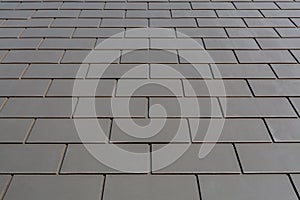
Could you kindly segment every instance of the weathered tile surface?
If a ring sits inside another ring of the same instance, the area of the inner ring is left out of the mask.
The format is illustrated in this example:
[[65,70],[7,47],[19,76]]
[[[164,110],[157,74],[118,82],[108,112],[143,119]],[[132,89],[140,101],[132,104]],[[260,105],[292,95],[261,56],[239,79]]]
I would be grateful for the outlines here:
[[3,143],[16,142],[20,143],[23,142],[30,130],[31,125],[33,122],[32,120],[22,119],[1,119],[0,122],[1,131],[0,132],[0,142]]

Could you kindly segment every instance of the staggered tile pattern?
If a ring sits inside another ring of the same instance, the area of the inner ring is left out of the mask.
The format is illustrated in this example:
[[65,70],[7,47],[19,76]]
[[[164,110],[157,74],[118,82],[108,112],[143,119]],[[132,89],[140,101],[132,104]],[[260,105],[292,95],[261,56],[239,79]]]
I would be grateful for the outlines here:
[[[0,200],[70,199],[75,200],[141,200],[178,199],[201,200],[275,200],[279,199],[300,200],[300,0],[214,0],[210,1],[178,0],[129,0],[125,1],[111,0],[0,0]],[[99,162],[87,149],[92,148],[104,149],[110,144],[130,152],[143,153],[145,162],[128,163],[135,167],[136,171],[124,172]],[[140,137],[136,137],[121,129],[118,124],[130,124],[133,117],[136,124],[144,126],[150,123],[159,124],[167,120],[164,128],[156,135],[146,130],[138,133]],[[168,166],[160,169],[160,164],[179,148],[184,148],[188,143],[189,147],[180,158]],[[204,158],[199,160],[199,149],[205,144],[215,144],[214,149]],[[136,28],[164,28],[165,31],[134,31]],[[77,133],[76,123],[84,124],[84,138]],[[219,137],[205,137],[218,132],[216,127],[224,123]],[[168,145],[169,152],[156,153]],[[95,126],[94,121],[101,125],[102,132]],[[124,109],[129,101],[131,105],[128,112]],[[90,55],[91,50],[97,51],[96,56]],[[73,90],[75,84],[80,90]],[[163,113],[159,105],[165,107]],[[213,122],[213,129],[208,127]]]

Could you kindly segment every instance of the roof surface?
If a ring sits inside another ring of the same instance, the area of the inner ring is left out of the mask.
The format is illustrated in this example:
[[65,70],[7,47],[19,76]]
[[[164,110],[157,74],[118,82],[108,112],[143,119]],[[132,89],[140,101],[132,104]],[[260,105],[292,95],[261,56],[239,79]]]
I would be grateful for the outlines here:
[[104,1],[98,0],[84,1],[70,0],[61,1],[7,0],[0,2],[0,199],[9,200],[64,200],[68,199],[77,200],[184,200],[299,200],[300,184],[300,19],[300,2],[287,0],[227,1],[152,0]]

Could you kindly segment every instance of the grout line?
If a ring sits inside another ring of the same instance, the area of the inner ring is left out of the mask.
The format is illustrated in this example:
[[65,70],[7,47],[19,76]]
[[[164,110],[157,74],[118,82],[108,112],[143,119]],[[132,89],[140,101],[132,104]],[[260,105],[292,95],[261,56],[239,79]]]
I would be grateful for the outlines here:
[[300,196],[297,188],[293,180],[291,175],[289,174],[287,174],[289,180],[296,195],[299,200],[300,198]]
[[107,175],[103,175],[103,181],[101,190],[101,194],[99,196],[99,200],[104,200],[104,196],[106,181]]
[[272,143],[276,143],[275,139],[274,138],[268,125],[265,118],[262,118],[264,124],[267,130],[272,141]]
[[26,134],[25,135],[23,142],[24,145],[28,139],[31,132],[35,124],[37,119],[35,119],[37,118],[33,119],[31,123],[29,128],[28,129]]
[[57,170],[56,175],[59,175],[63,165],[63,162],[65,158],[66,154],[69,144],[65,144],[65,145],[61,154],[61,158],[59,164],[58,162],[58,166]]
[[3,200],[4,200],[4,198],[6,194],[7,193],[10,186],[12,182],[14,175],[12,174],[10,178],[4,188],[2,192],[1,194],[0,192],[0,199]]
[[244,174],[243,167],[242,169],[242,164],[239,156],[238,153],[237,149],[234,143],[232,143],[235,153],[239,166],[242,174]]
[[202,200],[203,199],[201,191],[200,182],[199,176],[196,174],[195,176],[197,184],[198,191],[199,195],[199,199]]

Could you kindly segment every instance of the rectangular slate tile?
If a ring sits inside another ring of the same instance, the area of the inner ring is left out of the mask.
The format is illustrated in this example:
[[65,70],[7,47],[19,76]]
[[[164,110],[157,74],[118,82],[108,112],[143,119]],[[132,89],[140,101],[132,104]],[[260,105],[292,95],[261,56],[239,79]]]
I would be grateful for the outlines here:
[[187,18],[204,17],[216,17],[216,13],[212,10],[171,10],[172,16],[174,18]]
[[149,5],[149,9],[165,9],[169,10],[182,9],[189,9],[191,8],[189,3],[185,2],[150,2]]
[[[169,144],[168,148],[162,149],[165,145],[154,144],[152,152],[152,165],[153,173],[239,173],[239,168],[233,147],[229,144],[219,144],[215,145],[209,154],[203,156],[206,157],[199,159],[199,153],[202,152],[201,154],[205,153],[200,144],[192,144],[188,146],[185,144]],[[171,158],[173,159],[178,158],[177,160],[168,166],[162,168],[162,165]],[[181,151],[185,151],[181,157],[178,156],[178,152],[183,152]]]
[[206,19],[202,18],[198,18],[197,20],[199,27],[244,27],[246,26],[242,19],[234,19],[220,18],[212,19],[208,18]]
[[61,63],[80,63],[78,64],[85,63],[110,63],[117,62],[120,58],[120,50],[97,50],[93,51],[85,50],[67,50],[64,55],[61,61]]
[[0,117],[70,117],[72,113],[72,103],[76,103],[76,99],[66,98],[10,98],[9,100],[1,111],[0,113]]
[[224,98],[220,99],[222,108],[223,108],[226,117],[294,117],[297,115],[296,114],[293,109],[288,100],[284,98],[231,98],[223,99]]
[[115,92],[116,82],[116,80],[53,80],[49,89],[46,96],[88,96],[92,97],[97,96],[113,96]]
[[270,17],[271,19],[271,17],[275,18],[282,17],[300,17],[299,11],[300,11],[300,10],[262,10],[262,14],[266,17]]
[[253,39],[204,39],[204,42],[206,49],[259,49],[259,47]]
[[69,10],[67,9],[76,10],[80,10],[97,9],[103,9],[104,7],[104,3],[102,2],[64,2],[61,7],[61,9],[66,10],[64,9]]
[[132,3],[122,2],[121,3],[115,2],[108,2],[107,4],[106,2],[105,9],[112,10],[116,9],[117,10],[141,10],[139,9],[143,10],[147,9],[147,4],[144,2],[136,2]]
[[293,27],[295,26],[289,19],[285,18],[262,18],[264,19],[256,18],[246,18],[245,21],[247,25],[247,26],[252,27]]
[[222,38],[227,37],[225,30],[222,28],[177,28],[176,30],[178,38],[179,37],[201,37],[208,38],[213,37],[211,38],[218,37]]
[[176,39],[172,38],[168,39],[167,38],[159,39],[152,39],[151,37],[150,42],[150,48],[155,49],[161,49],[165,50],[170,49],[194,49],[203,50],[204,48],[203,44],[201,40],[195,39],[191,40],[190,38],[188,39],[181,38]]
[[197,27],[196,21],[194,19],[178,18],[173,18],[169,19],[150,19],[150,27],[161,27],[165,28],[180,27]]
[[300,29],[298,28],[276,28],[276,30],[280,35],[282,37],[286,37],[291,38],[300,37]]
[[18,28],[23,27],[33,27],[38,28],[43,27],[45,28],[49,26],[52,20],[50,19],[31,19],[23,20],[25,19],[21,19],[19,20],[6,20],[2,25],[2,27],[14,27]]
[[228,33],[229,37],[246,38],[251,38],[256,37],[254,38],[266,37],[270,38],[279,37],[279,36],[273,28],[226,28],[226,30]]
[[292,54],[295,56],[299,63],[300,59],[300,50],[291,50]]
[[122,50],[129,49],[137,50],[135,49],[148,49],[149,47],[149,41],[148,39],[136,38],[135,39],[131,38],[110,38],[109,40],[105,39],[98,39],[96,45],[95,44],[95,49],[105,50],[106,49],[114,50],[118,49]]
[[116,28],[125,27],[137,28],[142,27],[147,27],[147,20],[145,19],[106,19],[106,18],[102,20],[100,27],[118,27]]
[[18,142],[23,142],[25,138],[28,133],[32,123],[33,123],[33,121],[28,119],[29,120],[23,119],[1,119],[0,122],[0,128],[1,126],[0,135],[0,141],[1,143]]
[[266,38],[264,39],[257,39],[257,41],[262,49],[300,49],[300,39],[293,38],[279,39],[274,39]]
[[[173,143],[180,142],[189,142],[190,140],[189,128],[188,125],[187,120],[183,119],[166,119],[168,120],[160,119],[115,119],[112,124],[111,137],[111,142],[116,143],[156,143],[169,142]],[[136,123],[138,126],[138,128],[133,127],[131,123]]]
[[71,36],[74,30],[73,28],[28,28],[23,32],[22,33],[21,37],[24,38],[31,38],[40,37],[44,37],[49,38],[47,37],[56,38],[66,38]]
[[50,82],[50,80],[0,80],[0,96],[44,96],[47,89]]
[[79,16],[80,12],[80,10],[37,10],[32,17],[33,18],[75,18]]
[[80,14],[80,17],[83,18],[101,18],[99,17],[108,18],[121,18],[125,17],[125,11],[123,10],[82,10]]
[[71,175],[73,176],[47,176],[39,175],[35,176],[31,175],[22,175],[20,176],[14,176],[14,177],[5,197],[6,200],[10,200],[15,199],[15,200],[26,199],[42,199],[49,200],[54,198],[57,199],[85,199],[89,200],[98,199],[101,195],[101,190],[103,182],[103,177],[101,176]]
[[212,76],[209,65],[207,64],[170,64],[166,65],[162,64],[150,64],[150,74],[151,78],[168,78],[168,79],[172,78],[176,79],[181,78],[189,79],[208,78],[212,78]]
[[5,38],[7,39],[0,39],[0,49],[11,49],[9,50],[18,49],[35,49],[39,44],[41,40],[42,39],[9,39]]
[[[94,99],[88,98],[80,98],[75,111],[74,116],[77,117],[133,117],[144,117],[147,115],[147,111],[148,107],[146,98],[130,98],[132,99],[126,98],[98,98]],[[130,112],[125,109],[123,108],[128,108]]]
[[60,7],[62,4],[62,2],[22,2],[24,3],[20,3],[17,7],[17,9],[23,10],[32,9],[39,9],[37,10],[44,9],[56,9],[60,8]]
[[0,168],[0,173],[55,173],[57,172],[62,155],[64,149],[64,145],[44,145],[36,144],[38,145],[20,144],[1,144],[0,147],[1,151],[0,152],[0,159],[2,160]]
[[27,19],[31,17],[35,12],[35,10],[22,10],[24,11],[20,10],[0,10],[0,19]]
[[42,51],[34,50],[14,50],[9,52],[2,62],[5,63],[58,63],[59,60],[62,55],[63,51],[56,51],[46,50]]
[[267,64],[233,64],[235,65],[229,64],[216,64],[218,65],[213,65],[211,66],[213,74],[215,78],[230,79],[237,78],[235,79],[252,78],[275,78],[275,75]]
[[107,141],[108,134],[110,126],[110,120],[108,119],[93,120],[89,119],[78,119],[74,120],[68,119],[37,119],[31,131],[27,141],[29,143],[103,143]]
[[39,47],[39,49],[93,49],[95,45],[96,41],[95,39],[45,39],[41,44]]
[[296,109],[298,113],[299,115],[300,113],[300,99],[298,98],[290,98],[292,103]]
[[286,50],[260,50],[256,51],[244,50],[237,50],[236,53],[237,57],[241,64],[242,63],[296,63],[296,61],[290,53]]
[[[152,117],[220,117],[221,115],[221,111],[218,102],[216,98],[150,98],[149,107],[150,107],[149,112],[149,116]],[[164,111],[162,110],[162,106],[166,110]],[[159,106],[155,106],[156,104],[161,105]]]
[[123,28],[76,28],[76,29],[73,35],[74,38],[100,38],[117,37],[123,37],[124,35],[125,29]]
[[299,163],[299,144],[293,143],[295,144],[276,144],[237,144],[237,152],[241,161],[242,166],[244,173],[292,173],[297,172],[298,174],[300,170]]
[[296,9],[300,9],[300,3],[298,2],[277,2],[277,5],[282,9],[293,9],[291,10]]
[[140,79],[130,80],[126,79],[128,80],[119,80],[117,86],[116,96],[125,96],[129,97],[134,96],[183,96],[183,91],[182,84],[180,80],[158,80]]
[[184,92],[185,96],[202,96],[200,97],[207,96],[205,97],[214,96],[252,96],[249,88],[246,82],[242,80],[183,80]]
[[[134,10],[128,10],[126,14],[126,18],[158,18],[170,18],[171,16],[171,15],[170,11],[166,10]],[[111,12],[110,10],[109,12]]]
[[77,64],[31,64],[27,69],[24,75],[23,74],[23,78],[28,78],[32,79],[35,78],[39,79],[44,78],[56,78],[54,79],[64,78],[68,79],[69,78],[84,78],[86,74],[88,69],[88,65],[82,64],[83,65]]
[[216,10],[216,14],[217,12],[218,17],[224,18],[231,17],[229,18],[235,17],[239,18],[246,17],[263,17],[261,13],[257,10]]
[[13,37],[14,38],[18,37],[20,35],[24,29],[22,28],[1,28],[0,31],[0,38],[9,38]]
[[[68,146],[68,147],[62,167],[61,172],[62,174],[79,173],[142,173],[146,173],[150,171],[150,149],[148,145],[140,144],[132,145],[121,144],[117,146],[114,144],[88,144],[82,145],[76,144],[72,144]],[[139,154],[142,156],[131,156],[133,155]],[[119,152],[124,151],[128,154],[121,153]],[[131,162],[127,162],[130,158]],[[110,157],[108,162],[108,156]]]
[[115,79],[120,78],[124,79],[129,78],[148,78],[149,76],[149,66],[146,64],[137,65],[133,64],[108,64],[110,65],[104,64],[91,64],[87,75],[87,78],[106,78],[110,79],[114,78]]
[[244,200],[261,199],[269,200],[276,199],[283,199],[287,198],[292,200],[296,200],[297,196],[293,189],[287,176],[283,175],[253,175],[249,176],[245,175],[217,175],[213,176],[199,176],[199,182],[202,195],[202,198],[209,200],[217,199],[221,198],[225,200],[229,200],[243,198]]
[[256,97],[257,96],[300,96],[300,81],[298,80],[250,80],[249,83]]
[[209,63],[236,63],[237,61],[232,51],[228,50],[210,50],[206,51],[200,50],[178,50],[179,54],[180,63]]
[[60,27],[64,28],[69,27],[99,27],[101,19],[89,19],[81,18],[67,19],[59,18],[57,19],[53,19],[55,20],[51,23],[51,27]]
[[[107,176],[103,199],[106,200],[116,200],[121,198],[125,196],[129,199],[160,200],[162,197],[166,200],[170,200],[178,198],[181,199],[187,199],[194,200],[199,199],[199,195],[195,176],[182,176],[160,175],[156,176],[146,175],[137,176],[127,175],[110,175]],[[149,191],[153,191],[150,194]]]
[[254,10],[259,9],[279,9],[274,2],[234,2],[233,4],[235,5],[237,9],[256,9]]
[[300,78],[300,65],[298,64],[273,64],[271,65],[276,74],[279,78]]
[[297,26],[298,28],[300,25],[300,20],[297,18],[291,18],[291,19]]
[[280,142],[299,142],[300,140],[299,130],[300,126],[300,121],[297,119],[289,119],[281,118],[279,119],[267,119],[266,122],[273,137],[275,141]]
[[174,38],[176,37],[175,33],[175,29],[174,28],[170,28],[166,30],[158,29],[140,28],[142,29],[131,29],[127,28],[125,33],[125,37],[130,38],[167,38]]
[[143,63],[141,64],[150,63],[178,63],[178,58],[177,53],[175,50],[171,51],[157,50],[138,50],[134,51],[122,51],[121,63]]
[[24,70],[25,70],[26,64],[0,64],[0,78],[20,78]]
[[259,119],[199,119],[189,119],[189,121],[192,137],[193,142],[271,142],[271,140],[267,129],[265,126],[263,121]]
[[207,10],[212,9],[210,10],[217,9],[235,9],[235,8],[231,2],[192,2],[192,8],[195,9]]

